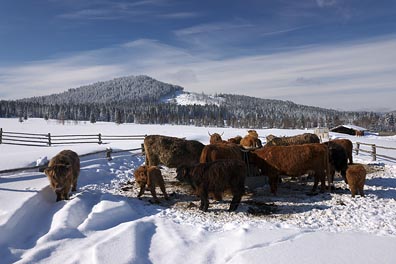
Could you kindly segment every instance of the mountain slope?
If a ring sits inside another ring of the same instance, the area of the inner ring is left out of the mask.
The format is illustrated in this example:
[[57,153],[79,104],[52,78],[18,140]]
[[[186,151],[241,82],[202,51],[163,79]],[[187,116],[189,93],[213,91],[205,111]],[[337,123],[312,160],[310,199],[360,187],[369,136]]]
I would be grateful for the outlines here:
[[22,101],[31,102],[35,102],[43,104],[79,104],[102,103],[110,103],[137,102],[147,101],[156,102],[158,101],[163,97],[174,94],[179,91],[183,91],[183,88],[177,85],[173,85],[158,81],[150,77],[141,75],[142,76],[132,76],[117,78],[108,81],[98,82],[93,84],[70,89],[62,93],[45,96],[21,99]]

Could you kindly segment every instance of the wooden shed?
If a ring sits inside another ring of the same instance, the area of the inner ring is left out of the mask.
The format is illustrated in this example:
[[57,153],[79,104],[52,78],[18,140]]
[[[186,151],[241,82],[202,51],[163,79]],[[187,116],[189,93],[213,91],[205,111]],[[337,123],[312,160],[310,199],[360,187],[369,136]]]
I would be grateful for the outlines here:
[[340,125],[338,126],[333,128],[329,131],[334,132],[346,134],[360,136],[364,136],[365,131],[367,131],[367,129],[365,128],[353,125]]

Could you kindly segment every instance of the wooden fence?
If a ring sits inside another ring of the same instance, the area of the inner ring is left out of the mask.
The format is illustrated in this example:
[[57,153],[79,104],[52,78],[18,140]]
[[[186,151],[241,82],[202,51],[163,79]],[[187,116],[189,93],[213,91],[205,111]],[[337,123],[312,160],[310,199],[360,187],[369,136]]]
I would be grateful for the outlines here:
[[147,135],[104,135],[100,133],[99,134],[77,135],[51,135],[51,133],[43,134],[26,133],[5,131],[0,127],[0,144],[20,145],[25,146],[31,146],[44,147],[56,145],[79,144],[87,144],[91,143],[100,144],[106,143],[110,141],[129,140],[143,140]]
[[[102,157],[108,159],[106,160],[111,160],[114,158],[110,155],[125,152],[130,152],[139,151],[132,154],[133,155],[137,155],[144,154],[144,148],[143,143],[141,147],[142,148],[127,149],[117,150],[113,150],[110,148],[105,149],[107,150],[102,150],[79,155],[80,158],[92,155],[98,154],[105,153],[104,157]],[[47,164],[32,166],[17,168],[10,169],[4,170],[0,170],[0,174],[13,173],[11,172],[27,171],[34,170],[34,171],[38,170],[39,172],[43,172],[46,167],[47,167],[48,163]]]
[[[394,161],[396,161],[396,158],[394,157],[389,156],[381,154],[378,154],[377,149],[395,150],[396,152],[396,148],[380,146],[374,145],[376,144],[371,144],[359,142],[356,142],[356,146],[355,151],[356,155],[359,155],[359,152],[369,153],[371,156],[373,161],[377,161],[377,157],[379,157],[387,159]],[[368,146],[369,148],[369,150],[365,149],[362,149],[362,146]]]

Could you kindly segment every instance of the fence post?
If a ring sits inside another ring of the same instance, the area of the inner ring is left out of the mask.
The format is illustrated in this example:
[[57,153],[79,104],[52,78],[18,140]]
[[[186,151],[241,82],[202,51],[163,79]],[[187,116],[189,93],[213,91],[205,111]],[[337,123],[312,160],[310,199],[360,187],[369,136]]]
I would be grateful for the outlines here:
[[356,147],[357,145],[356,150],[356,155],[360,154],[359,153],[360,143],[358,142],[356,142]]
[[141,145],[142,153],[142,155],[145,155],[145,150],[143,142]]
[[2,138],[3,130],[4,129],[0,128],[0,144],[2,144]]
[[101,133],[98,134],[98,140],[99,138],[98,144],[102,144]]
[[51,135],[49,132],[47,136],[48,136],[48,146],[51,146],[52,142],[51,144]]
[[372,146],[372,157],[373,161],[376,161],[376,146],[374,143]]
[[112,149],[109,147],[110,148],[106,148],[106,156],[107,160],[110,160],[108,161],[112,160],[111,153],[112,153]]

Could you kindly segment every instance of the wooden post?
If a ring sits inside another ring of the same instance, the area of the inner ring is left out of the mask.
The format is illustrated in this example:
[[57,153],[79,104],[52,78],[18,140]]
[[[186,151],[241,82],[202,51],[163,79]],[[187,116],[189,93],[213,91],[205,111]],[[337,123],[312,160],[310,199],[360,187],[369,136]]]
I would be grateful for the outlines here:
[[145,155],[145,150],[143,142],[141,145],[142,153],[142,155]]
[[98,144],[102,144],[101,133],[98,134],[98,140],[99,138]]
[[356,150],[356,155],[360,154],[359,153],[360,143],[358,142],[356,142],[356,147],[357,145]]
[[0,128],[0,144],[2,144],[2,138],[3,130],[4,129]]
[[373,161],[376,161],[376,146],[374,143],[372,146],[372,157]]
[[48,146],[51,146],[52,142],[51,144],[51,135],[49,132],[47,136],[48,136]]

